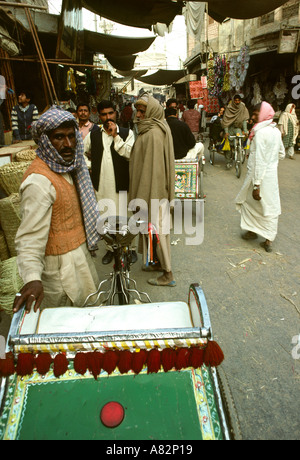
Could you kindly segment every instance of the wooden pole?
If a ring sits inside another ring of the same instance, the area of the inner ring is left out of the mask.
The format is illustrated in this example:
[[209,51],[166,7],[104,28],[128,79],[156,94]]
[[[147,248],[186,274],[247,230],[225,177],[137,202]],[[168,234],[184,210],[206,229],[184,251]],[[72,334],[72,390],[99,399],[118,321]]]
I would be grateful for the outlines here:
[[[72,67],[91,68],[102,69],[103,71],[103,66],[99,65],[83,64],[76,64],[71,62],[73,61],[61,61],[58,59],[47,59],[44,61],[48,64],[52,64],[61,65]],[[35,58],[22,58],[6,57],[1,59],[11,61],[28,62],[40,62],[38,57],[34,59]]]
[[58,100],[56,92],[50,72],[43,51],[36,29],[35,25],[31,16],[29,9],[25,7],[25,11],[29,24],[30,28],[35,44],[37,52],[39,56],[39,57],[45,77],[46,83],[49,91],[49,95],[52,102],[53,103],[54,102],[58,103]]

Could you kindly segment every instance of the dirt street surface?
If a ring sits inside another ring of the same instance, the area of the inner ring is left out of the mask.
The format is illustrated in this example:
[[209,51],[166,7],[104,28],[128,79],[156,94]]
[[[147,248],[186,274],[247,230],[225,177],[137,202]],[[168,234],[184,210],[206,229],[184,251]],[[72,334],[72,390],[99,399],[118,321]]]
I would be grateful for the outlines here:
[[[139,290],[148,292],[152,301],[188,300],[189,284],[198,282],[203,288],[210,312],[214,336],[224,351],[225,359],[223,366],[230,384],[240,421],[243,440],[299,440],[300,405],[299,400],[300,378],[300,352],[295,341],[299,340],[300,328],[300,241],[299,237],[300,219],[300,155],[293,161],[286,159],[280,162],[279,172],[282,206],[283,211],[280,219],[279,232],[271,254],[266,253],[258,244],[263,239],[247,242],[241,239],[240,218],[235,208],[234,200],[242,185],[247,170],[244,164],[242,177],[237,180],[234,169],[226,171],[224,157],[217,154],[215,166],[210,166],[208,152],[206,148],[205,183],[204,187],[206,195],[205,210],[205,235],[203,244],[199,246],[185,246],[185,235],[172,235],[172,265],[177,284],[176,288],[151,286],[146,282],[152,275],[141,271],[141,256],[132,269],[132,276],[137,282]],[[110,270],[100,263],[105,250],[102,242],[96,263],[101,278]],[[6,316],[0,324],[0,335],[6,333],[10,321]]]

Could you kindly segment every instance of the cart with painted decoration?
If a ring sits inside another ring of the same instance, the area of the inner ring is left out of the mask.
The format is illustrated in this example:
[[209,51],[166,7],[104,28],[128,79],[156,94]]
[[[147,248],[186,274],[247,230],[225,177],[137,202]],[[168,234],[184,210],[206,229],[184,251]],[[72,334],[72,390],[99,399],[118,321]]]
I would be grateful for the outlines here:
[[196,201],[205,199],[204,188],[204,175],[205,157],[204,155],[197,159],[192,160],[190,159],[175,160],[175,198],[182,200],[191,200]]
[[221,363],[224,357],[221,348],[213,339],[208,308],[203,291],[197,284],[189,287],[188,302],[168,302],[94,307],[81,309],[73,308],[45,309],[36,313],[26,313],[23,309],[14,315],[8,338],[6,359],[0,360],[1,385],[0,440],[77,440],[81,439],[114,440],[181,440],[240,439],[239,424],[227,383],[221,376]]

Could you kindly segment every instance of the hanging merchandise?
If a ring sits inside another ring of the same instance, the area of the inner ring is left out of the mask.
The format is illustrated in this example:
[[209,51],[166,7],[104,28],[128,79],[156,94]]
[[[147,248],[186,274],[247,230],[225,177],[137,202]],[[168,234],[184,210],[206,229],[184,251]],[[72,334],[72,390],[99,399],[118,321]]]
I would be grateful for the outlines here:
[[202,97],[202,92],[203,88],[202,83],[201,81],[194,81],[189,83],[190,95],[191,99],[198,99]]
[[86,88],[89,95],[95,95],[97,90],[97,87],[96,82],[91,69],[87,69],[85,72],[86,76]]
[[67,82],[66,91],[70,91],[74,93],[75,94],[77,94],[76,87],[76,82],[74,73],[73,69],[70,69],[67,73]]
[[229,92],[231,88],[230,81],[230,61],[228,61],[227,57],[224,57],[224,77],[223,88],[223,92]]
[[246,78],[249,66],[250,58],[248,45],[241,48],[238,57],[232,57],[230,63],[230,79],[231,89],[235,89],[236,92],[239,92],[243,86]]
[[275,94],[279,104],[279,105],[284,102],[285,96],[288,92],[288,89],[286,83],[285,77],[282,75],[280,75],[280,79],[279,80],[275,85],[273,89],[274,93]]
[[251,102],[252,105],[255,106],[258,104],[260,104],[262,101],[262,97],[260,87],[256,80],[253,86],[253,98]]
[[209,95],[215,97],[220,97],[222,93],[230,90],[229,77],[229,69],[226,55],[221,56],[217,54],[214,58],[211,54],[208,64],[208,85]]
[[215,96],[217,97],[221,95],[223,89],[224,75],[223,60],[220,56],[216,56],[215,59],[214,73],[215,79],[214,84],[214,88],[210,95]]
[[210,54],[209,59],[207,65],[207,88],[210,94],[213,91],[215,83],[214,70],[214,59],[212,54]]
[[216,57],[211,56],[211,58],[208,63],[208,78],[209,82],[208,87],[209,91],[209,95],[212,96],[218,97],[222,92],[223,84],[223,71],[222,58],[218,55],[214,56]]

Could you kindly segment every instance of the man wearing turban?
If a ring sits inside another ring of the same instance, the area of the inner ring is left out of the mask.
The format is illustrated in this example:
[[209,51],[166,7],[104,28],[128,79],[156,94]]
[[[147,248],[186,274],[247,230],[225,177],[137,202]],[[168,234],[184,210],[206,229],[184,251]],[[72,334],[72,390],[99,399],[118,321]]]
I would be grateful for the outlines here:
[[33,137],[38,144],[37,157],[26,171],[20,188],[22,221],[16,236],[17,261],[20,275],[25,285],[15,298],[14,307],[16,313],[25,302],[28,311],[35,301],[35,310],[40,307],[82,306],[87,296],[96,291],[98,284],[98,279],[92,258],[99,239],[96,229],[96,224],[99,213],[94,192],[83,154],[83,143],[75,118],[69,112],[53,107],[42,115],[32,128]]

